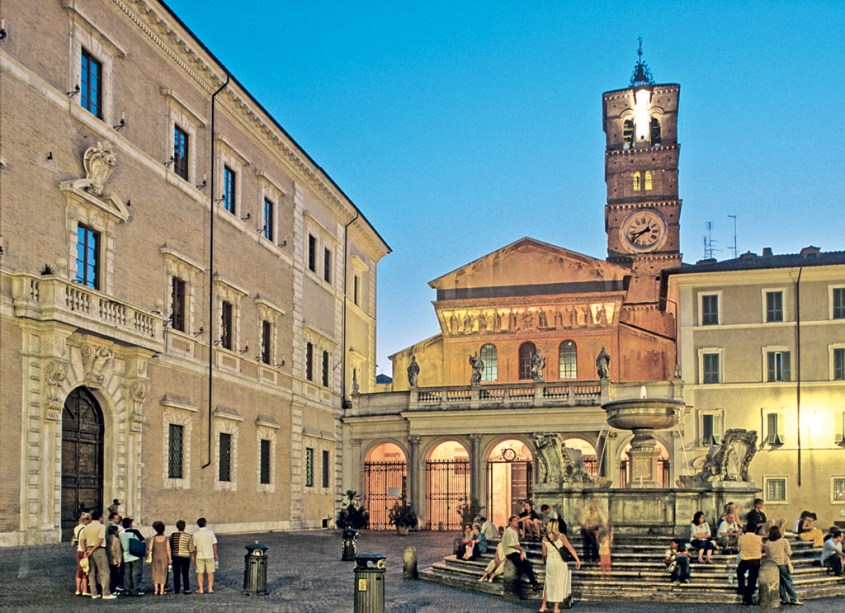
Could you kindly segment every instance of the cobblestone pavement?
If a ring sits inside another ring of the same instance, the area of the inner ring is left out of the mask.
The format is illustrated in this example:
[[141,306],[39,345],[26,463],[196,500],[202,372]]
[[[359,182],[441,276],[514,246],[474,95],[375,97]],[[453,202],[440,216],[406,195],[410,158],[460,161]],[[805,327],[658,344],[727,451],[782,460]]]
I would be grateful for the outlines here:
[[[214,594],[147,596],[143,598],[120,598],[109,602],[73,596],[74,554],[69,544],[0,549],[0,609],[15,611],[72,611],[114,609],[138,611],[213,611],[226,609],[240,611],[353,612],[353,562],[340,562],[341,540],[338,531],[307,532],[220,536],[219,540],[220,568],[216,576]],[[423,581],[408,581],[402,579],[402,552],[407,547],[416,547],[420,569],[442,558],[450,549],[454,533],[423,532],[401,538],[391,531],[381,532],[362,532],[358,542],[358,552],[370,551],[386,555],[385,596],[387,613],[446,612],[452,613],[513,612],[537,610],[538,601],[510,604],[504,603],[500,597],[463,590]],[[242,596],[245,546],[257,540],[269,546],[268,578],[269,596]],[[738,610],[732,605],[682,606],[662,603],[644,604],[615,601],[609,594],[609,602],[576,603],[577,610],[590,611],[699,613]],[[827,612],[845,610],[845,603],[835,598],[807,602],[804,611]],[[148,565],[144,570],[144,587],[150,590]],[[192,574],[191,583],[194,588],[196,576]]]

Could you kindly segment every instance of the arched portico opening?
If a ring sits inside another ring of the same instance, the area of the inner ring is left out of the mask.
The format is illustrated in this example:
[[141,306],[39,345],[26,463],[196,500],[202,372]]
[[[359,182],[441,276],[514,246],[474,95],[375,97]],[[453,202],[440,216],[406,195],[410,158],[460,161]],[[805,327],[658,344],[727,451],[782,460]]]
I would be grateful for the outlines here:
[[578,437],[564,439],[563,446],[581,451],[582,457],[584,464],[584,468],[591,477],[598,477],[598,455],[594,446],[586,440]]
[[506,439],[495,445],[487,456],[487,491],[486,516],[498,526],[506,526],[508,517],[521,511],[521,501],[531,498],[533,493],[533,457],[528,447],[523,441],[516,439]]
[[[658,440],[654,441],[659,452],[659,456],[657,462],[657,475],[658,487],[666,488],[671,487],[671,471],[670,456],[668,451],[664,444]],[[619,465],[619,488],[626,488],[631,486],[631,459],[630,457],[631,445],[629,442],[622,450]]]
[[61,494],[61,527],[63,540],[70,538],[82,510],[103,509],[104,453],[104,419],[100,405],[88,389],[81,387],[73,390],[65,400],[62,417]]
[[457,510],[459,506],[470,499],[471,475],[470,459],[466,447],[458,441],[451,440],[439,443],[430,452],[426,461],[426,529],[437,529],[442,522],[444,529],[459,529],[461,525],[461,518]]
[[407,463],[405,453],[397,444],[386,442],[375,446],[367,453],[364,463],[364,506],[369,512],[369,528],[387,527],[389,509],[403,497],[407,495]]

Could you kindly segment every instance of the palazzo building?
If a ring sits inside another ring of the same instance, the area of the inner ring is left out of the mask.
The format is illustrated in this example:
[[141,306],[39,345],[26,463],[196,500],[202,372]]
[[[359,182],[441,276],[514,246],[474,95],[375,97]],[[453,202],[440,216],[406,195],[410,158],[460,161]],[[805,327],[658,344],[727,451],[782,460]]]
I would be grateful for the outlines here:
[[353,390],[365,393],[374,389],[376,276],[378,262],[390,249],[354,203],[164,4],[156,0],[8,0],[4,2],[5,36],[0,42],[0,499],[0,545],[51,543],[68,536],[81,508],[104,508],[115,498],[142,525],[206,516],[219,532],[320,527],[333,515],[341,486],[341,414]]

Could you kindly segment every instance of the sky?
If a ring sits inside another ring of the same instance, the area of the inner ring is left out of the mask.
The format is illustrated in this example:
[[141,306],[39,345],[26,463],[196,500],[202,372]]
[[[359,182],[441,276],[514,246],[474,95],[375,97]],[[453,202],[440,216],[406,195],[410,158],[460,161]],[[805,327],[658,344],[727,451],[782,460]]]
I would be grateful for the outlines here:
[[738,253],[771,247],[775,253],[793,253],[811,244],[825,251],[845,250],[845,119],[840,111],[845,95],[845,10],[843,1],[687,2],[611,1],[606,2],[402,1],[332,2],[321,0],[165,0],[171,9],[347,194],[394,250],[378,266],[377,373],[391,374],[390,354],[439,333],[429,281],[527,235],[596,258],[606,258],[604,146],[601,118],[603,92],[627,87],[637,58],[638,36],[656,82],[681,84],[679,115],[681,243],[685,263],[702,259],[709,221],[714,258],[733,258],[735,216]]

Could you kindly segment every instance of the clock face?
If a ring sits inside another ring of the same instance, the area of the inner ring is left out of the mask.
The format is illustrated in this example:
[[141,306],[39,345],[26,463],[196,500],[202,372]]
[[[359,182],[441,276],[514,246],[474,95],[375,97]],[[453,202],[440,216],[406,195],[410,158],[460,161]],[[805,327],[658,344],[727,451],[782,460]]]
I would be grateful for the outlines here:
[[632,251],[644,252],[653,251],[662,246],[666,238],[666,223],[662,216],[655,211],[638,211],[629,215],[623,223],[620,230],[622,242]]

